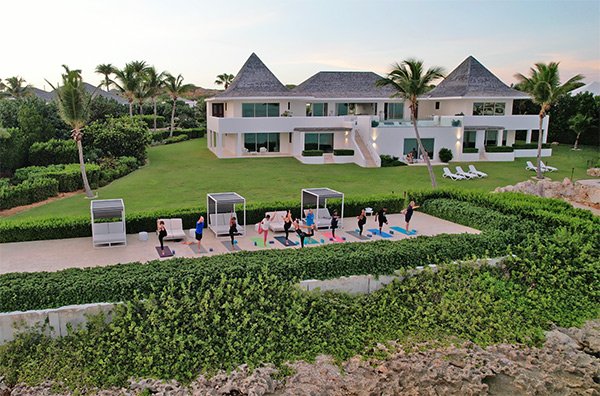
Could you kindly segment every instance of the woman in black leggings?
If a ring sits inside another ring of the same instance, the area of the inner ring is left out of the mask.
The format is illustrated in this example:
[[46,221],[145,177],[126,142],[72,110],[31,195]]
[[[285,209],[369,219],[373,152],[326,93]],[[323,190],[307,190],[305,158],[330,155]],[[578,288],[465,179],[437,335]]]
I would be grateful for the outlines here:
[[285,241],[286,247],[289,243],[289,231],[291,227],[293,222],[292,217],[291,210],[288,210],[285,217],[284,216],[284,221]]
[[235,235],[238,235],[237,224],[235,215],[230,218],[230,222],[229,235],[231,239],[231,243],[233,247],[235,241],[234,238]]
[[304,241],[307,236],[310,237],[314,236],[314,230],[315,226],[314,224],[311,226],[307,226],[307,228],[310,228],[310,232],[308,233],[301,230],[301,226],[298,220],[299,219],[296,219],[293,224],[295,229],[295,231],[300,239],[302,249],[304,246]]
[[357,217],[359,230],[359,235],[362,235],[364,225],[366,224],[366,213],[365,209],[362,209],[360,215]]
[[166,236],[167,236],[167,232],[165,226],[164,221],[160,221],[158,227],[158,238],[160,243],[161,251],[164,255],[164,243],[163,241]]

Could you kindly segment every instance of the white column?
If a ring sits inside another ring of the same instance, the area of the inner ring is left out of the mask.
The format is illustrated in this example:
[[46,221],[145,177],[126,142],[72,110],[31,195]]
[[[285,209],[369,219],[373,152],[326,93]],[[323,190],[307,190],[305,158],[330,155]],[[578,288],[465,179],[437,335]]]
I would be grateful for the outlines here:
[[503,129],[499,129],[497,133],[497,137],[496,144],[498,146],[502,146],[502,142],[504,130]]
[[529,144],[531,143],[532,134],[532,130],[528,128],[526,138],[526,143]]
[[222,157],[223,155],[223,138],[222,133],[217,133],[216,152],[218,157]]
[[547,128],[544,128],[543,131],[543,135],[542,133],[543,138],[542,143],[547,143],[548,133]]
[[242,156],[242,145],[243,143],[242,138],[243,134],[242,133],[238,133],[237,136],[236,155],[238,157]]
[[484,151],[485,141],[485,130],[477,130],[476,133],[476,148],[477,148],[482,152]]

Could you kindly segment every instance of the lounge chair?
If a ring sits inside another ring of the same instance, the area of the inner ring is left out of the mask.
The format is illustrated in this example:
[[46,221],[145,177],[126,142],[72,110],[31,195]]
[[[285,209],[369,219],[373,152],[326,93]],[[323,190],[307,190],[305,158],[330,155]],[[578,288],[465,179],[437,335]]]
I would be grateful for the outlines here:
[[[537,171],[537,167],[530,161],[527,161],[526,164],[526,170],[535,171]],[[546,172],[547,171],[542,165],[541,170],[542,172]]]
[[163,240],[180,240],[185,239],[186,235],[183,229],[182,218],[175,218],[171,219],[157,219],[157,230],[158,228],[158,224],[162,221],[164,222],[165,228],[167,232],[167,236]]
[[488,175],[485,173],[477,170],[474,165],[469,165],[469,172],[472,174],[474,174],[481,178],[483,177],[487,177]]
[[218,214],[213,213],[209,214],[209,226],[217,236],[222,235],[227,235],[229,232],[229,226],[231,217],[234,215],[239,222],[239,218],[236,213],[228,212],[224,213],[216,213]]
[[443,177],[445,178],[449,178],[452,180],[465,180],[466,178],[466,177],[452,173],[448,167],[444,167],[443,170]]
[[[328,209],[326,208],[319,208],[318,210],[314,211],[314,221],[317,228],[327,228],[330,226],[332,217]],[[305,217],[308,213],[308,209],[303,210]]]
[[282,232],[285,230],[284,227],[284,219],[287,213],[287,211],[278,211],[276,212],[267,212],[266,211],[265,216],[270,214],[271,218],[269,229],[273,232]]
[[464,171],[461,166],[456,166],[456,174],[462,176],[463,176],[468,179],[471,179],[478,178],[478,175],[467,172]]
[[547,171],[551,172],[556,171],[558,171],[558,168],[557,168],[550,166],[544,164],[543,161],[540,161],[541,167]]

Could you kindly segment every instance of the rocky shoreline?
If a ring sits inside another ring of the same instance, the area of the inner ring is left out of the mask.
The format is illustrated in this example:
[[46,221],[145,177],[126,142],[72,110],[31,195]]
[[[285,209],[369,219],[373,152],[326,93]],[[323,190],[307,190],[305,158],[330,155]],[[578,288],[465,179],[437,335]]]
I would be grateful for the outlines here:
[[[318,357],[315,363],[299,362],[291,365],[294,374],[282,380],[277,378],[277,370],[270,366],[262,367],[250,372],[245,365],[230,374],[220,373],[208,380],[202,376],[187,387],[173,381],[169,382],[154,380],[132,380],[127,388],[88,391],[83,393],[103,395],[138,395],[142,393],[160,395],[204,395],[219,396],[250,395],[254,396],[269,395],[438,395],[600,395],[600,320],[587,322],[582,328],[556,328],[546,333],[546,343],[540,348],[501,344],[482,348],[470,342],[446,347],[435,347],[425,344],[414,346],[412,351],[405,351],[400,344],[392,351],[381,345],[382,352],[389,352],[387,359],[363,359],[357,356],[338,366],[329,357]],[[17,395],[66,395],[71,393],[52,393],[57,384],[48,383],[34,387],[18,385],[11,389],[0,382],[0,396]]]

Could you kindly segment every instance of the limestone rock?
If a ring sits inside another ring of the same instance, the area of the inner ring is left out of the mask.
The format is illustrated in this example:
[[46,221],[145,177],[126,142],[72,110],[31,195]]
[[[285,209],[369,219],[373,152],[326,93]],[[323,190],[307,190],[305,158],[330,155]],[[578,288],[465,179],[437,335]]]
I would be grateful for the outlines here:
[[588,176],[596,177],[600,177],[600,168],[592,168],[588,169],[586,173],[587,173]]

